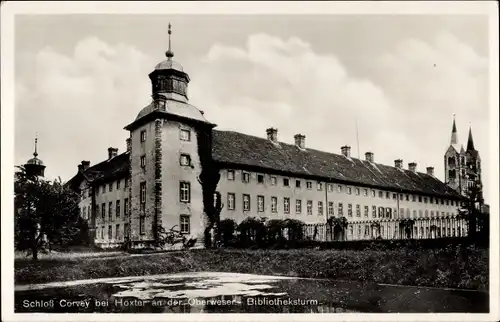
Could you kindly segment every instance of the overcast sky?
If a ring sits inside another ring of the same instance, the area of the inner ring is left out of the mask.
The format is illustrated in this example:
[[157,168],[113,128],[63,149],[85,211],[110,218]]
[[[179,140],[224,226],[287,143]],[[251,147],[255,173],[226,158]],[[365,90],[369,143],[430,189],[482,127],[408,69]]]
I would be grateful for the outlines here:
[[123,153],[128,132],[123,130],[150,101],[151,87],[148,75],[164,57],[168,42],[167,26],[170,21],[173,27],[172,44],[175,57],[192,79],[188,89],[190,102],[205,112],[205,116],[222,130],[232,130],[264,137],[266,127],[277,127],[280,141],[292,143],[294,133],[306,134],[306,147],[339,153],[342,145],[351,145],[353,156],[357,157],[356,118],[359,130],[359,153],[362,159],[366,151],[372,151],[377,162],[393,165],[395,159],[402,158],[406,169],[408,162],[417,162],[419,171],[425,172],[425,167],[434,165],[436,176],[444,180],[444,154],[450,142],[453,114],[455,114],[460,143],[466,144],[470,121],[475,144],[483,159],[483,179],[488,193],[489,144],[488,67],[488,21],[486,16],[411,16],[323,15],[295,16],[85,15],[62,15],[58,16],[18,16],[15,21],[15,73],[16,78],[15,127],[15,164],[22,164],[32,156],[35,132],[39,138],[39,156],[46,165],[46,177],[67,180],[74,176],[81,159],[95,164],[107,158],[107,147],[116,147]]

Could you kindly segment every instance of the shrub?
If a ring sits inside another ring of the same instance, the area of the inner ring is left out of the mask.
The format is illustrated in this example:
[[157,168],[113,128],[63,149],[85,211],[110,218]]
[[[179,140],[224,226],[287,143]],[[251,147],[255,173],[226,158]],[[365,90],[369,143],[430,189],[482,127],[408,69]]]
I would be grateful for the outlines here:
[[223,246],[227,247],[233,244],[234,242],[235,237],[235,233],[237,226],[235,221],[231,219],[225,219],[221,220],[219,225],[221,236],[221,241]]

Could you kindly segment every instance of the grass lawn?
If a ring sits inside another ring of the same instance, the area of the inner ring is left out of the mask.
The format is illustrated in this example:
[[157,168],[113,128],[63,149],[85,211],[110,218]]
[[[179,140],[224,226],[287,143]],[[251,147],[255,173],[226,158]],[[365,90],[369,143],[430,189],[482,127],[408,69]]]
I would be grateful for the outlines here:
[[450,247],[434,250],[415,250],[409,249],[387,250],[322,250],[306,249],[284,250],[241,250],[231,249],[209,250],[193,250],[135,256],[122,256],[118,254],[108,257],[85,256],[79,257],[43,258],[37,261],[24,259],[15,261],[15,283],[20,284],[37,283],[110,277],[118,277],[201,271],[213,271],[281,275],[316,278],[323,278],[394,284],[472,289],[484,291],[488,291],[488,249],[469,247]]

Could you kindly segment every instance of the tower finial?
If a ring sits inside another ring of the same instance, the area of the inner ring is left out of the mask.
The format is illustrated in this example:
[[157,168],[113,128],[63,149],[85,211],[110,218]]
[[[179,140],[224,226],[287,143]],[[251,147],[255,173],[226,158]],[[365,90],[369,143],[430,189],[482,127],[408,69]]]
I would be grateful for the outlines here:
[[451,142],[449,142],[453,145],[458,143],[457,132],[455,118],[455,114],[453,114],[453,120],[452,131]]
[[37,135],[36,133],[35,140],[35,145],[34,154],[33,152],[34,157],[37,157],[38,156],[37,149],[37,143],[38,137],[37,139]]
[[168,32],[169,42],[168,49],[165,55],[169,61],[174,55],[173,51],[171,49],[171,35],[172,33],[171,28],[171,24],[169,21],[168,28]]

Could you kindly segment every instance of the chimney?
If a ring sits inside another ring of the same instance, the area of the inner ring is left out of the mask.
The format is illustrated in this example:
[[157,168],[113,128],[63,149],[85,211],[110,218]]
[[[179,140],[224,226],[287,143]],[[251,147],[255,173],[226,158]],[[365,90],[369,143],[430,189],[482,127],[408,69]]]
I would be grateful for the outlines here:
[[408,169],[413,172],[416,172],[416,168],[417,164],[414,162],[410,162],[412,163],[408,163]]
[[299,134],[294,135],[295,145],[301,149],[305,149],[305,135]]
[[373,159],[374,154],[371,152],[367,152],[366,151],[365,156],[366,161],[373,162],[374,158]]
[[81,163],[82,164],[78,165],[79,170],[83,170],[83,171],[87,170],[90,166],[90,161],[81,161]]
[[132,141],[130,137],[126,139],[126,147],[127,151],[129,151],[130,153],[132,145],[131,141]]
[[402,169],[403,161],[402,159],[396,159],[398,160],[394,160],[394,166],[399,169]]
[[108,160],[112,158],[117,156],[118,150],[119,149],[115,148],[110,147],[109,149],[108,147]]
[[275,128],[268,128],[266,131],[268,140],[269,140],[275,143],[278,141],[277,138],[278,130]]
[[431,176],[434,176],[434,167],[427,167],[426,170],[427,170],[427,174]]
[[351,147],[346,145],[347,146],[342,146],[341,149],[341,153],[346,157],[350,157],[350,153]]

